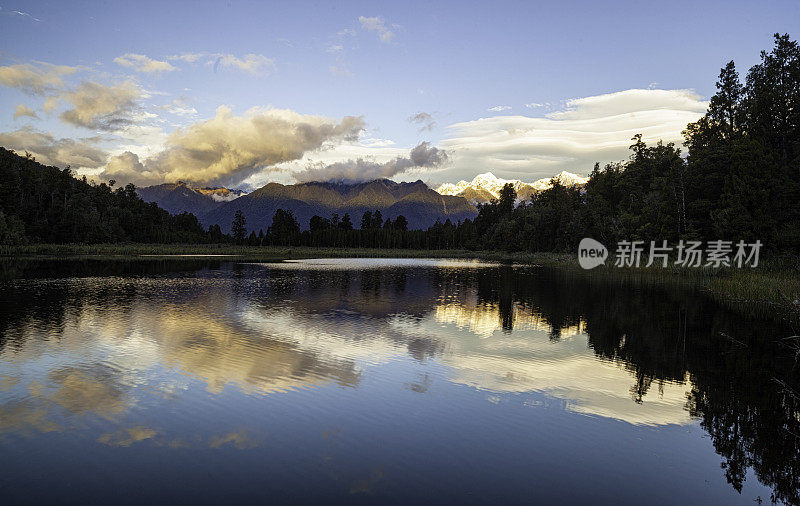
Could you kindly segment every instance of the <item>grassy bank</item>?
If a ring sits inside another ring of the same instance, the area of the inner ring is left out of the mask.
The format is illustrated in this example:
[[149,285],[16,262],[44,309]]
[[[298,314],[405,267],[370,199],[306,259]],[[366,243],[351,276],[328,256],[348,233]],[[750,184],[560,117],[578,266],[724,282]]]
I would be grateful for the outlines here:
[[40,258],[54,259],[95,258],[119,259],[135,256],[161,256],[184,255],[188,256],[229,255],[238,260],[253,261],[331,257],[386,258],[460,258],[542,265],[603,282],[625,285],[642,285],[691,288],[704,291],[720,301],[740,306],[757,305],[795,315],[800,314],[800,257],[783,257],[764,260],[757,269],[720,268],[625,268],[601,267],[586,272],[578,266],[576,256],[568,254],[540,253],[511,253],[498,251],[380,249],[285,247],[259,247],[228,245],[134,244],[110,244],[92,245],[70,244],[36,244],[20,246],[0,246],[0,257],[8,260]]
[[94,245],[72,244],[32,244],[20,246],[0,246],[0,258],[29,258],[44,257],[48,258],[103,257],[119,257],[149,255],[158,256],[184,255],[188,256],[227,255],[252,261],[262,261],[286,259],[319,258],[453,258],[480,259],[521,263],[566,262],[572,261],[570,256],[545,253],[510,253],[498,251],[438,250],[346,248],[325,248],[272,246],[262,247],[215,244],[104,244]]

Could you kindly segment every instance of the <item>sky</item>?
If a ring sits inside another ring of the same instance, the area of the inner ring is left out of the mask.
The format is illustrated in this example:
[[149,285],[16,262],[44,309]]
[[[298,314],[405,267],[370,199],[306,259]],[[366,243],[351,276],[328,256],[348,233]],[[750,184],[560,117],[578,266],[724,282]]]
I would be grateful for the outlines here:
[[466,179],[489,170],[499,177],[533,181],[565,170],[586,176],[595,164],[625,159],[634,133],[642,133],[646,141],[681,142],[681,131],[705,112],[720,68],[733,59],[742,75],[772,46],[773,33],[800,33],[800,1],[616,2],[365,2],[49,2],[0,0],[0,146],[32,154],[45,163],[71,168],[94,179],[146,185],[183,180],[201,186],[255,188],[272,181],[287,183],[315,180],[421,179],[432,185]]

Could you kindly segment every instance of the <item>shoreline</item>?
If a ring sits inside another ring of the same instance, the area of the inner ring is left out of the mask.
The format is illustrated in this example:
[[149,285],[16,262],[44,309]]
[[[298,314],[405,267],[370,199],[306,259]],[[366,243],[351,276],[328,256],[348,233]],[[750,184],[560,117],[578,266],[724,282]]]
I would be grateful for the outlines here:
[[579,267],[575,255],[560,253],[538,253],[491,251],[386,249],[272,246],[259,247],[218,244],[35,244],[19,246],[0,246],[0,262],[34,260],[123,260],[135,258],[153,260],[175,258],[256,261],[272,261],[311,258],[429,258],[474,259],[516,264],[523,264],[554,268],[569,274],[583,276],[597,281],[633,286],[648,286],[679,287],[704,291],[722,302],[744,307],[755,306],[786,313],[791,318],[800,317],[800,257],[781,257],[764,260],[756,269],[718,268],[689,268],[667,267],[632,268],[602,267],[587,271]]

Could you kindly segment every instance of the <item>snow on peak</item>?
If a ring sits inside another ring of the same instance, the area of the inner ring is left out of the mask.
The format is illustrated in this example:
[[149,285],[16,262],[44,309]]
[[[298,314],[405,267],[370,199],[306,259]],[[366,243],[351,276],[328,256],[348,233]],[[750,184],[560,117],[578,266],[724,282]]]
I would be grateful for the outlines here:
[[507,180],[496,177],[491,171],[475,176],[471,182],[462,180],[455,184],[449,183],[442,184],[436,191],[443,195],[457,195],[468,189],[480,190],[484,190],[492,194],[495,198],[499,198],[499,192],[506,183],[511,183],[517,190],[523,183],[518,180]]
[[518,194],[523,187],[530,187],[537,191],[541,191],[551,187],[551,180],[555,179],[565,186],[585,185],[589,179],[566,171],[563,171],[553,177],[543,178],[531,183],[526,183],[519,180],[508,180],[496,177],[492,172],[488,172],[476,175],[471,182],[462,180],[455,184],[449,183],[444,183],[435,190],[442,195],[458,195],[469,189],[486,191],[495,198],[499,198],[499,192],[505,184],[511,183]]

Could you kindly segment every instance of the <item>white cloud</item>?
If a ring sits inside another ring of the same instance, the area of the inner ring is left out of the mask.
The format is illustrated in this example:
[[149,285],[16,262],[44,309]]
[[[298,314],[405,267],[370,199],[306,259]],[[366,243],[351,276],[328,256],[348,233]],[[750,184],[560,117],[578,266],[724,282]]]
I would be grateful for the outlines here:
[[75,73],[79,69],[76,67],[39,63],[35,65],[28,63],[0,67],[0,85],[14,88],[31,95],[39,95],[56,92],[64,87],[63,76]]
[[207,65],[212,66],[215,72],[224,67],[232,67],[251,74],[268,73],[275,70],[275,60],[260,54],[246,54],[240,57],[232,54],[216,53],[202,53],[184,53],[170,56],[166,59],[173,61],[183,61],[189,63],[203,62]]
[[6,11],[8,15],[22,17],[26,17],[36,22],[40,22],[41,20],[33,16],[29,13],[22,11],[16,10],[12,10],[14,11]]
[[269,72],[275,70],[275,60],[259,54],[247,54],[240,58],[230,54],[223,54],[218,56],[214,63],[215,72],[220,66],[227,67],[235,67],[242,71],[254,74],[262,72]]
[[104,85],[94,82],[88,81],[82,83],[76,90],[62,95],[63,100],[72,104],[73,108],[62,113],[60,117],[64,121],[73,125],[88,128],[104,130],[114,130],[134,121],[133,114],[142,93],[138,86],[129,81],[113,85]]
[[510,106],[503,105],[499,105],[497,106],[491,107],[486,110],[494,112],[500,112],[508,110],[512,109],[511,108]]
[[395,33],[387,27],[384,19],[380,16],[370,17],[360,16],[358,20],[362,29],[374,32],[378,35],[380,41],[384,43],[390,43],[394,37]]
[[188,105],[187,100],[183,97],[171,101],[173,103],[161,106],[160,109],[162,109],[173,115],[184,117],[197,117],[198,112],[195,108]]
[[74,169],[83,168],[96,168],[106,164],[107,153],[94,145],[96,139],[56,139],[52,133],[41,132],[29,127],[24,127],[15,131],[0,133],[0,145],[15,151],[19,154],[23,154],[27,151],[35,156],[40,163],[62,167],[69,165]]
[[540,103],[530,102],[532,103],[526,103],[525,106],[527,108],[539,108],[544,106],[544,104]]
[[165,61],[154,60],[145,55],[129,53],[114,59],[114,62],[122,66],[131,68],[138,72],[151,73],[156,73],[175,71],[177,68]]
[[480,172],[491,170],[499,176],[511,179],[533,180],[566,170],[586,175],[596,161],[603,163],[627,158],[632,136],[641,132],[645,141],[651,143],[661,140],[678,143],[682,140],[681,133],[688,123],[695,121],[705,112],[708,103],[691,90],[652,90],[633,89],[620,92],[568,100],[565,110],[550,113],[545,117],[497,116],[450,125],[448,137],[439,144],[451,154],[452,164],[446,169],[436,173],[436,179],[447,181],[469,178]]
[[602,95],[566,100],[566,110],[549,113],[546,117],[556,120],[576,120],[606,118],[618,115],[624,115],[648,111],[688,111],[705,112],[708,103],[700,100],[697,94],[690,90],[667,90],[631,89]]
[[170,56],[166,59],[176,61],[174,60],[184,61],[190,63],[194,63],[209,55],[206,53],[181,53],[183,54]]
[[29,117],[38,119],[38,115],[29,107],[23,104],[18,104],[15,109],[13,116],[14,120],[21,117]]

